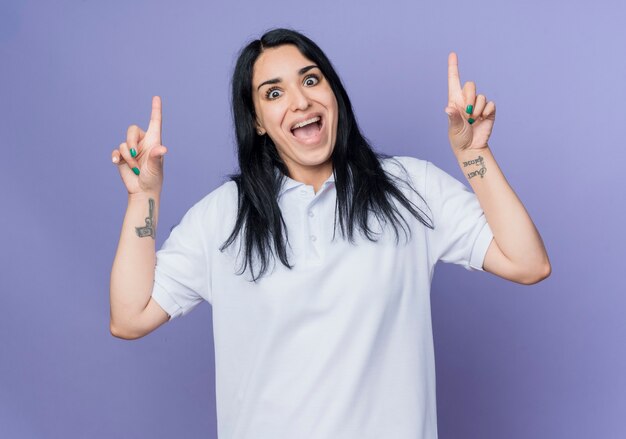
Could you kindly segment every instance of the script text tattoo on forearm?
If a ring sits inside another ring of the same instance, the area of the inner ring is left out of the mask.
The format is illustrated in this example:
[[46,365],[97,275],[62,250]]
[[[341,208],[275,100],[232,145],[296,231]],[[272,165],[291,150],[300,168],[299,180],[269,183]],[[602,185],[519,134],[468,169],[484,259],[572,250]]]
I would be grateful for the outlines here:
[[470,179],[476,176],[480,176],[482,179],[485,174],[487,170],[485,166],[483,157],[478,155],[478,158],[471,160],[463,162],[463,168],[474,165],[481,167],[476,170],[467,173],[467,177]]

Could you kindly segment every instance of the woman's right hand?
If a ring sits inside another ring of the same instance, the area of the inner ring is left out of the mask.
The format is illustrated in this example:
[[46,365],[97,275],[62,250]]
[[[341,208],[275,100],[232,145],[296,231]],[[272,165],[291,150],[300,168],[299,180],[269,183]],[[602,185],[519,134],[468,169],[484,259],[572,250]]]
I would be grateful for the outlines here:
[[167,152],[167,148],[161,144],[161,131],[162,111],[161,100],[159,96],[153,96],[152,101],[152,110],[148,130],[145,132],[136,125],[132,125],[127,129],[127,140],[112,152],[112,161],[116,164],[129,195],[141,193],[161,193],[163,178],[163,156]]

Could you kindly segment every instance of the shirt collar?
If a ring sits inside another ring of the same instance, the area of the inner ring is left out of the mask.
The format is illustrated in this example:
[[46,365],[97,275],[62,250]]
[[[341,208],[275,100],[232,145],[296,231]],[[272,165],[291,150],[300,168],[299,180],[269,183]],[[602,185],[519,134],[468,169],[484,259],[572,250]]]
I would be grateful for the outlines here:
[[[282,185],[278,195],[280,198],[284,193],[289,191],[300,186],[304,185],[304,183],[295,180],[285,175],[283,175]],[[334,171],[329,177],[322,185],[318,193],[324,190],[328,185],[334,184],[335,180]],[[280,172],[277,168],[275,172]]]

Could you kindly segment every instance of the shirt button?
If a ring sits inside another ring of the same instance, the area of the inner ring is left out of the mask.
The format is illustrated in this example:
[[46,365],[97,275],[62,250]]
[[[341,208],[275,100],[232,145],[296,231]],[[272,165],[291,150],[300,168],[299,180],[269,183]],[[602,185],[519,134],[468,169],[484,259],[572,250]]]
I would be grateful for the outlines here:
[[302,196],[306,196],[307,195],[307,191],[305,190],[301,190],[300,193]]
[[309,217],[314,217],[314,213],[313,211],[309,211],[308,214]]
[[317,238],[316,237],[315,235],[311,235],[310,238],[311,241],[314,242],[315,242]]

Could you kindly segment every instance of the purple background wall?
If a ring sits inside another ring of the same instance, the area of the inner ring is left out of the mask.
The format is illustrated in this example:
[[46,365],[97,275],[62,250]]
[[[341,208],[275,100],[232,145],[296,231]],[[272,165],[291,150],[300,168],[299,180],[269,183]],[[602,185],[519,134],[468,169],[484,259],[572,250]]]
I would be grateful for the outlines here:
[[125,190],[110,157],[132,122],[146,127],[153,93],[164,97],[164,142],[169,148],[157,243],[161,244],[186,210],[236,168],[227,86],[237,50],[268,27],[287,26],[306,32],[328,53],[346,84],[364,132],[382,152],[428,159],[458,178],[464,179],[446,141],[446,59],[450,49],[458,52],[462,80],[476,80],[478,90],[497,102],[498,116],[490,145],[503,171],[540,230],[552,261],[553,276],[536,286],[520,286],[484,273],[470,273],[457,266],[439,264],[432,291],[438,383],[439,438],[626,438],[626,328],[624,200],[626,70],[624,18],[626,9],[618,0],[598,2],[542,1],[335,2],[253,1],[213,2],[97,1],[1,1],[0,8],[0,310],[0,438],[44,438],[216,437],[211,307],[207,304],[138,341],[114,339],[109,332],[109,273],[126,204]]

